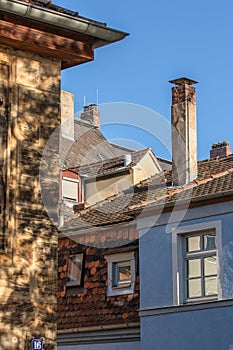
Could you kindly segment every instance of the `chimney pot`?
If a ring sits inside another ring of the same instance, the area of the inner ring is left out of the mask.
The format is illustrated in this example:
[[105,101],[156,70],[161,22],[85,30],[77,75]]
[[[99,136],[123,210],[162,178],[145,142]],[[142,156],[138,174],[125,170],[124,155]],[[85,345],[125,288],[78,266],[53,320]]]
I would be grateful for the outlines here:
[[231,146],[230,146],[228,141],[224,141],[222,142],[218,142],[217,144],[213,144],[210,151],[210,158],[222,157],[226,157],[232,154],[232,150]]

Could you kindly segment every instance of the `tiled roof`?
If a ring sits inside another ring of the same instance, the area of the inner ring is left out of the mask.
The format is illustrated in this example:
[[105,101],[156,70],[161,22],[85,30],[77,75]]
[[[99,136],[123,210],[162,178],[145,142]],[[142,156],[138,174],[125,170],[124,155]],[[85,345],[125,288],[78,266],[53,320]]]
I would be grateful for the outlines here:
[[123,192],[104,201],[100,204],[89,208],[78,213],[77,217],[70,220],[65,226],[65,230],[69,231],[73,231],[81,229],[85,229],[88,225],[99,226],[109,225],[121,222],[125,222],[133,220],[144,208],[159,206],[167,206],[171,205],[175,202],[190,201],[200,201],[210,196],[217,197],[229,194],[233,189],[233,155],[226,157],[206,160],[198,162],[198,176],[196,180],[186,185],[177,187],[173,187],[171,181],[171,171],[166,171],[154,176],[150,179],[143,182]]
[[105,155],[106,159],[114,158],[118,156],[118,154],[114,147],[107,141],[99,130],[88,123],[80,120],[81,119],[75,119],[74,129],[75,135],[75,143],[66,138],[62,138],[61,142],[60,159],[61,157],[62,167],[65,169],[71,168],[100,161],[99,154]]
[[[113,174],[122,169],[123,170],[127,168],[129,168],[136,165],[145,155],[148,151],[150,149],[144,149],[146,150],[136,151],[131,153],[131,160],[130,164],[126,167],[124,165],[124,156],[120,156],[102,161],[97,162],[79,167],[76,167],[72,169],[74,171],[81,175],[85,175],[89,177],[100,175],[106,175]],[[111,144],[108,144],[108,147],[111,147]]]

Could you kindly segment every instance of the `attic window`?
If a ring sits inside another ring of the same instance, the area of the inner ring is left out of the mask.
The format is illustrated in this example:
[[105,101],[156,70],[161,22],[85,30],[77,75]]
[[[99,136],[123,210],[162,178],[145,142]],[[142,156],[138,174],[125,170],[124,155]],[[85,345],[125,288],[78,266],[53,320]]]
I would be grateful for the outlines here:
[[68,261],[67,280],[66,286],[77,286],[79,287],[82,286],[83,278],[83,268],[84,254],[75,254],[77,255],[73,255],[69,256]]
[[66,177],[63,177],[62,180],[62,198],[78,202],[78,190],[79,182],[78,180]]
[[107,157],[106,156],[102,154],[98,154],[98,156],[102,162],[103,161],[107,159]]

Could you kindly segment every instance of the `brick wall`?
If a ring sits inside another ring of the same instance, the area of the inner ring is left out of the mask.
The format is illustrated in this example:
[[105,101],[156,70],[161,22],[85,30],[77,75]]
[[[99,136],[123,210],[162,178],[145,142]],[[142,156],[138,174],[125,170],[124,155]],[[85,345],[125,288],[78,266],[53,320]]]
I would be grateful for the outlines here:
[[[136,277],[136,285],[134,294],[114,296],[107,296],[107,262],[103,256],[110,250],[91,247],[87,247],[67,238],[61,238],[59,244],[58,255],[59,259],[58,268],[58,328],[60,331],[64,330],[105,325],[119,324],[139,322],[139,272],[137,266]],[[84,282],[83,287],[66,287],[67,269],[67,261],[70,254],[76,254],[78,253],[85,253],[84,260],[85,258]],[[138,245],[136,241],[127,247],[117,248],[112,248],[111,252],[117,253],[131,249],[138,250]]]

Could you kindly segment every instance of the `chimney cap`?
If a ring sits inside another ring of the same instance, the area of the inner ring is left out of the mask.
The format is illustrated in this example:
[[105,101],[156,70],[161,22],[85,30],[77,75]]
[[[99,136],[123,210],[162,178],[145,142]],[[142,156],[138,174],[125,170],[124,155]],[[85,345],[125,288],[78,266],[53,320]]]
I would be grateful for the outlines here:
[[174,80],[171,80],[168,82],[176,85],[185,85],[185,84],[189,85],[193,85],[198,83],[198,82],[185,77],[181,77],[183,78],[179,78]]

